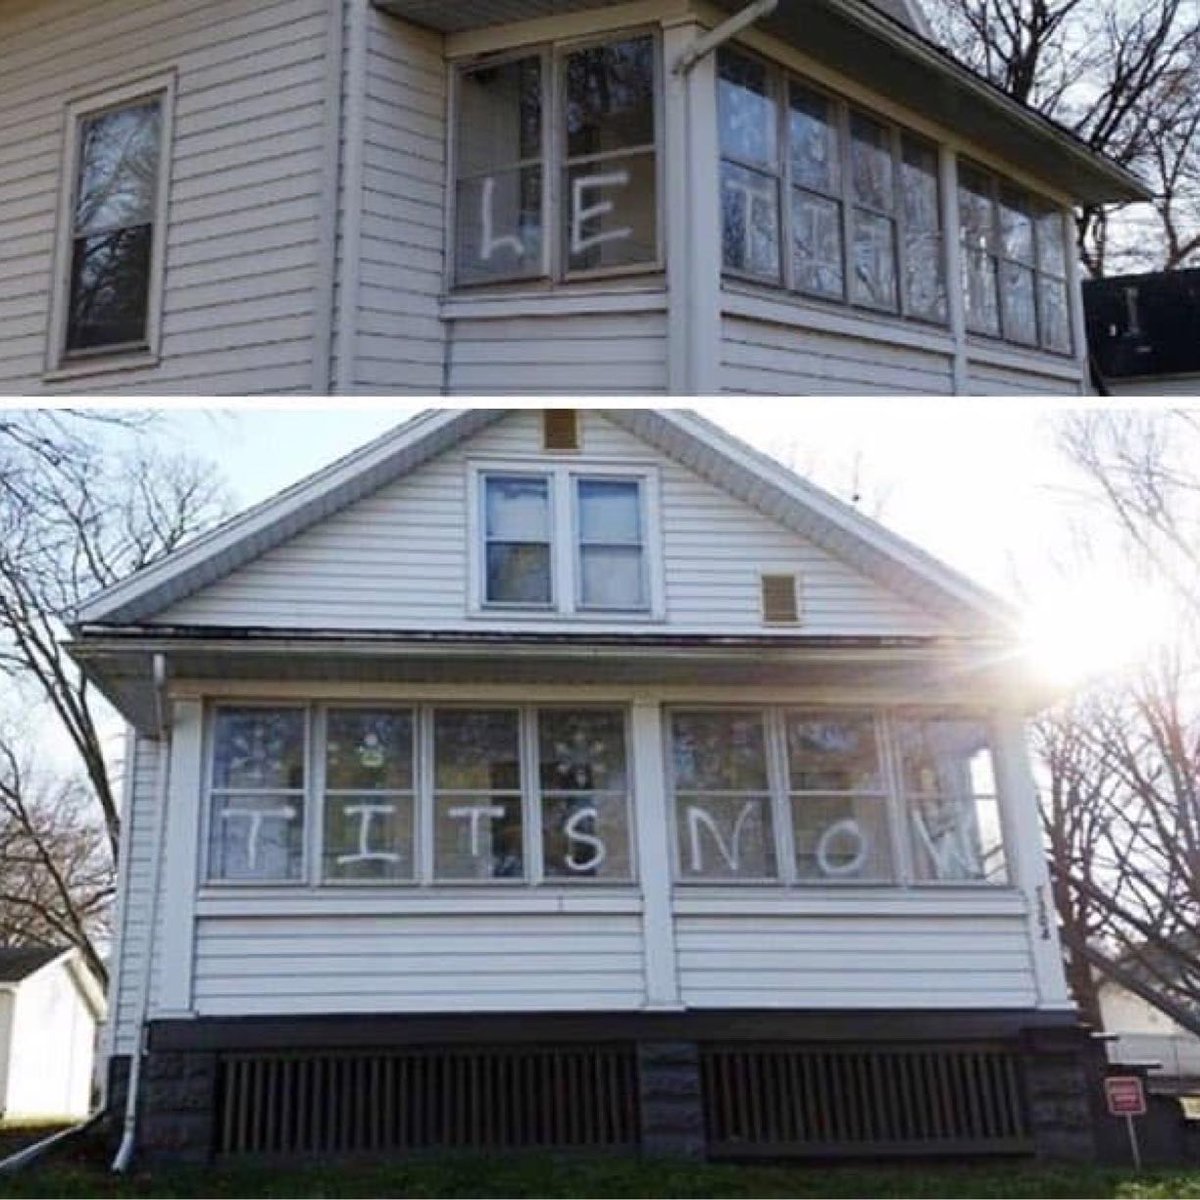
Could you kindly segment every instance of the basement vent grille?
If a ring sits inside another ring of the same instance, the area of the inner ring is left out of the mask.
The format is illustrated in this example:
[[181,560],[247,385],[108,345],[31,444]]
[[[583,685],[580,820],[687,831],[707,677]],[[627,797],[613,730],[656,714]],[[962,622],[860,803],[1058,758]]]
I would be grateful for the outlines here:
[[702,1083],[709,1150],[714,1157],[773,1156],[820,1157],[904,1154],[908,1155],[1022,1153],[1032,1149],[1016,1054],[1000,1048],[958,1047],[817,1048],[786,1046],[705,1047],[702,1053]]
[[633,1048],[621,1044],[583,1048],[467,1047],[369,1051],[237,1053],[223,1054],[219,1065],[216,1149],[219,1154],[271,1156],[365,1154],[440,1148],[516,1149],[633,1147],[638,1141],[637,1077]]
[[798,580],[794,574],[762,574],[761,579],[761,600],[763,621],[767,624],[795,624],[799,622]]
[[543,411],[543,448],[548,451],[574,451],[580,449],[578,414],[575,409],[551,409]]

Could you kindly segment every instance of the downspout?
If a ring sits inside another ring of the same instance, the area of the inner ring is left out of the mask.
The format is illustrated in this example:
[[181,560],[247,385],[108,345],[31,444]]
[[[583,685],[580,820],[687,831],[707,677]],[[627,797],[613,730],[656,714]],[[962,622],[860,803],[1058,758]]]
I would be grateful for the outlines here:
[[698,61],[718,48],[745,28],[770,15],[778,6],[779,0],[754,0],[750,4],[699,38],[681,54],[673,69],[677,74],[686,75]]
[[[149,931],[142,975],[137,1024],[137,1047],[131,1061],[127,1090],[122,1139],[111,1166],[113,1172],[122,1173],[128,1169],[135,1147],[137,1108],[142,1063],[145,1056],[156,929],[156,914],[161,881],[167,814],[166,810],[170,771],[170,729],[167,715],[166,692],[167,673],[165,656],[157,652],[153,659],[153,677],[156,719],[159,741],[159,756],[156,791],[156,810],[158,815],[153,856],[153,881],[147,917]],[[133,820],[132,810],[125,819]]]
[[334,319],[337,269],[337,237],[340,218],[340,197],[342,158],[342,87],[344,32],[344,0],[329,0],[325,94],[325,140],[316,271],[316,294],[311,389],[315,394],[328,395],[332,388]]

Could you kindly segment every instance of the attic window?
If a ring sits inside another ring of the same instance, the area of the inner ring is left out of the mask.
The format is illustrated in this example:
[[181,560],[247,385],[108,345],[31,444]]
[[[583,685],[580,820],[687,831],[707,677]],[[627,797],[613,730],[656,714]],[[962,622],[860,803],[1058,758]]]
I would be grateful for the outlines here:
[[761,579],[761,599],[763,620],[765,624],[797,624],[799,620],[799,609],[797,591],[797,576],[790,574],[762,574]]
[[579,429],[576,409],[555,409],[543,411],[543,448],[548,451],[575,451],[580,449]]

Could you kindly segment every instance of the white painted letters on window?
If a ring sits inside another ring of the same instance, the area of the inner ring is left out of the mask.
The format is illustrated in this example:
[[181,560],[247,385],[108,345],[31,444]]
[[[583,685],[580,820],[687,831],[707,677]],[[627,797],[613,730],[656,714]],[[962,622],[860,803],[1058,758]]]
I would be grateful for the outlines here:
[[284,820],[290,822],[296,819],[298,811],[294,805],[285,804],[276,809],[227,808],[220,814],[222,819],[239,818],[249,819],[247,842],[247,863],[250,870],[256,870],[258,866],[259,840],[264,819]]
[[489,175],[482,182],[480,217],[481,221],[480,244],[480,261],[489,262],[496,250],[509,249],[520,258],[525,254],[525,247],[520,237],[514,234],[495,236],[494,227],[494,198],[496,186],[496,179]]
[[454,820],[470,820],[470,844],[469,852],[472,858],[481,856],[480,839],[480,825],[482,820],[487,819],[489,834],[491,822],[503,818],[505,810],[501,806],[487,805],[471,805],[455,807],[446,810],[447,817]]
[[733,825],[729,845],[725,842],[715,821],[708,811],[697,805],[689,805],[687,811],[690,854],[690,870],[696,874],[704,874],[703,842],[699,834],[703,827],[708,830],[720,854],[730,871],[736,874],[740,869],[740,840],[747,821],[753,814],[756,806],[756,801],[746,801]]
[[393,852],[370,849],[370,834],[375,816],[387,816],[395,812],[395,805],[383,803],[363,803],[344,807],[344,811],[347,815],[360,817],[358,836],[358,850],[354,852],[338,855],[336,861],[339,866],[367,861],[398,862],[401,856]]
[[570,249],[572,255],[578,255],[597,245],[613,241],[628,239],[632,234],[632,228],[628,226],[607,230],[585,237],[583,229],[585,223],[595,218],[605,216],[613,211],[614,205],[611,199],[602,199],[586,206],[584,193],[604,188],[629,186],[630,174],[625,168],[610,173],[578,177],[572,181],[572,203]]
[[[564,823],[564,831],[570,845],[564,860],[566,867],[573,872],[584,872],[598,869],[607,858],[607,849],[602,839],[579,828],[581,822],[597,820],[598,814],[596,807],[587,807],[572,814]],[[576,858],[574,843],[579,843],[591,848],[591,856],[582,860]]]
[[[856,875],[862,868],[869,852],[869,839],[856,820],[847,818],[829,825],[823,832],[817,843],[816,854],[818,865],[824,875],[835,877]],[[832,856],[844,853],[846,841],[857,843],[857,850],[852,857],[844,861],[838,861]]]

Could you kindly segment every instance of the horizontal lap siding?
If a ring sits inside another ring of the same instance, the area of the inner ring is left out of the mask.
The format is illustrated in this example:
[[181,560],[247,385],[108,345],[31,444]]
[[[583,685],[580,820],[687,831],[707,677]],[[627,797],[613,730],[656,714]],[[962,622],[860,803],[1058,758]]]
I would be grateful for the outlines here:
[[1023,370],[1018,368],[995,366],[978,362],[971,362],[968,369],[969,387],[970,393],[977,395],[1025,394],[1076,395],[1080,393],[1079,379],[1069,380],[1031,370]]
[[637,915],[563,914],[548,916],[520,915],[496,916],[465,915],[382,917],[202,918],[198,921],[194,983],[196,1011],[201,1015],[410,1012],[633,1009],[644,1004],[641,927]]
[[457,319],[450,323],[447,370],[449,392],[465,394],[509,393],[534,394],[642,394],[666,392],[666,315],[656,312],[627,314],[601,313],[496,319]]
[[[323,0],[293,0],[253,4],[245,0],[154,0],[144,3],[22,0],[0,7],[0,275],[6,282],[0,315],[0,391],[179,392],[241,393],[306,389],[310,382],[324,119],[326,12]],[[162,362],[156,367],[93,373],[69,381],[43,383],[66,105],[123,82],[171,70],[177,79],[162,323]]]
[[123,820],[132,821],[127,861],[121,864],[122,872],[128,876],[122,927],[119,931],[115,962],[111,970],[112,985],[119,990],[109,1018],[115,1022],[114,1053],[127,1055],[136,1047],[140,994],[147,952],[153,881],[153,860],[156,832],[156,797],[158,774],[158,743],[137,737],[134,744],[132,769],[134,773],[130,812],[122,814]]
[[[475,456],[533,453],[541,449],[540,413],[530,409],[508,416],[473,439],[343,512],[333,516],[200,593],[171,607],[159,619],[168,622],[353,629],[462,627],[466,614],[467,464]],[[664,565],[669,626],[721,632],[760,630],[760,571],[799,571],[804,631],[817,634],[922,633],[936,630],[930,619],[824,552],[732,498],[682,466],[660,458]],[[644,444],[597,415],[584,414],[584,454],[646,462],[653,454]]]
[[446,70],[440,37],[368,7],[367,43],[356,325],[353,382],[360,391],[439,393],[444,387],[445,337],[438,311],[443,284]]
[[1037,992],[1023,919],[1016,916],[928,917],[871,915],[861,917],[787,916],[681,916],[677,918],[678,969],[684,1003],[693,1007],[834,1008],[1011,1008],[1037,1005]]
[[954,390],[950,355],[873,340],[860,339],[727,315],[722,322],[722,391],[764,394],[947,394]]

